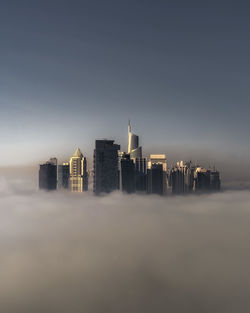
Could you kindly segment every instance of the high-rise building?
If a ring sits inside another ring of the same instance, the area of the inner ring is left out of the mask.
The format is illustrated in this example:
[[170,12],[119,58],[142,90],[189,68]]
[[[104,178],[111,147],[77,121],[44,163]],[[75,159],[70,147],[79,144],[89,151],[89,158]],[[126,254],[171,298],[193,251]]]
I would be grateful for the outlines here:
[[56,190],[57,186],[57,167],[55,164],[48,161],[44,164],[42,164],[40,165],[39,174],[39,187],[40,189],[49,190]]
[[220,189],[220,173],[214,169],[215,170],[208,170],[204,168],[200,167],[197,167],[194,172],[194,186],[193,188],[195,192],[204,192],[219,191]]
[[131,125],[129,120],[128,127],[128,154],[130,155],[130,159],[134,162],[135,166],[136,186],[136,191],[143,192],[145,192],[147,188],[147,180],[146,182],[147,176],[147,166],[146,159],[142,157],[142,147],[139,146],[139,136],[135,135],[131,130]]
[[220,189],[221,184],[220,177],[220,173],[214,169],[215,170],[210,171],[210,190],[213,191],[219,191]]
[[128,153],[130,154],[130,158],[133,159],[138,158],[142,158],[142,149],[139,145],[139,136],[135,135],[131,130],[131,125],[129,120],[128,127]]
[[70,174],[69,163],[63,163],[62,165],[58,165],[57,178],[57,184],[59,189],[68,189],[69,187],[69,180]]
[[180,161],[171,169],[169,179],[169,184],[172,188],[172,193],[175,194],[182,194],[189,193],[193,191],[194,175],[194,168],[190,162],[184,164],[184,162]]
[[124,192],[129,193],[134,193],[136,189],[135,167],[134,161],[130,159],[130,155],[124,152],[119,152],[119,189]]
[[93,188],[95,194],[108,193],[118,189],[119,187],[118,163],[118,150],[120,149],[120,145],[114,144],[114,140],[109,140],[104,139],[104,140],[95,140],[94,161],[94,183]]
[[87,163],[86,159],[81,152],[79,148],[77,148],[74,155],[70,158],[69,164],[70,176],[70,190],[74,192],[80,192],[87,191],[88,189],[88,180],[87,167]]
[[220,175],[218,171],[214,170],[208,170],[200,166],[195,166],[190,162],[184,164],[182,161],[176,163],[178,164],[170,170],[170,179],[169,183],[172,188],[172,194],[182,194],[194,192],[197,193],[202,193],[207,192],[216,191],[220,190]]
[[157,163],[152,163],[150,169],[148,169],[147,180],[147,192],[150,194],[156,194],[163,195],[164,193],[164,177],[163,172],[164,174],[163,168],[163,164]]
[[165,194],[167,193],[167,164],[166,155],[164,154],[150,154],[150,157],[148,161],[148,169],[151,169],[152,165],[155,164],[160,164],[162,165],[163,177],[163,189],[162,193]]
[[202,192],[209,191],[210,187],[210,172],[206,169],[202,167],[196,167],[195,171],[194,172],[194,186],[193,190],[196,192]]
[[141,192],[146,192],[147,188],[147,162],[146,158],[135,158],[134,160],[133,158],[135,165],[136,185],[136,191]]

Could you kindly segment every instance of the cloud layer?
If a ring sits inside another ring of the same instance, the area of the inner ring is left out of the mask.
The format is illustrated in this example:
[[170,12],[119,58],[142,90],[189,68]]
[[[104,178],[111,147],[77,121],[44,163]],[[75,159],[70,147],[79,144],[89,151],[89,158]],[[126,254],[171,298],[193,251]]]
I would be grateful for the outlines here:
[[212,195],[168,198],[145,196],[127,196],[115,193],[109,196],[97,198],[90,193],[79,195],[73,195],[69,193],[44,193],[24,188],[20,181],[10,186],[3,178],[0,182],[0,226],[1,232],[0,293],[1,313],[31,312],[42,313],[81,313],[129,313],[163,313],[167,312],[176,313],[199,313],[203,312],[222,313],[248,312],[250,308],[249,290],[250,286],[250,251],[249,247],[250,229],[250,193],[246,191],[229,192]]

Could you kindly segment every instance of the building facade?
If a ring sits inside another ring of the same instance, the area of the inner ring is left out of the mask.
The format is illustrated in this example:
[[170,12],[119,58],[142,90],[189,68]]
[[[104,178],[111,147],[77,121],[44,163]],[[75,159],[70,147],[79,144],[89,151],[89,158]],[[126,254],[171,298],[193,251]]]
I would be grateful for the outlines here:
[[44,164],[41,164],[39,170],[39,189],[48,190],[56,190],[57,186],[57,167],[55,164],[51,163],[49,161]]
[[119,189],[124,192],[129,193],[134,193],[136,190],[136,183],[135,170],[135,166],[134,161],[130,159],[130,155],[124,152],[119,152]]
[[150,154],[150,156],[148,160],[148,169],[151,169],[153,164],[160,164],[162,165],[163,177],[163,189],[162,193],[165,194],[167,194],[167,162],[166,155],[164,154]]
[[218,171],[214,170],[208,170],[200,166],[195,166],[190,162],[184,164],[184,162],[180,161],[171,169],[170,174],[170,178],[169,183],[172,188],[172,194],[183,194],[195,192],[196,193],[202,193],[216,191],[220,191],[220,175]]
[[87,191],[88,189],[88,180],[87,167],[87,163],[86,159],[81,152],[79,148],[77,148],[74,155],[70,158],[69,165],[70,177],[69,182],[70,190],[73,192],[80,192]]
[[119,187],[118,161],[118,150],[120,150],[120,145],[114,144],[114,140],[109,140],[104,139],[104,140],[95,140],[94,161],[94,180],[93,189],[95,194],[97,195],[101,193],[108,193],[118,189]]
[[69,189],[69,185],[70,173],[69,163],[63,163],[62,165],[58,165],[57,176],[57,181],[58,189]]
[[150,194],[154,194],[163,195],[164,193],[164,176],[163,165],[159,163],[153,163],[150,168],[150,169],[147,170],[147,192]]
[[142,149],[139,145],[139,136],[135,135],[131,130],[131,125],[129,120],[128,127],[128,154],[130,154],[130,157],[131,159],[142,158]]

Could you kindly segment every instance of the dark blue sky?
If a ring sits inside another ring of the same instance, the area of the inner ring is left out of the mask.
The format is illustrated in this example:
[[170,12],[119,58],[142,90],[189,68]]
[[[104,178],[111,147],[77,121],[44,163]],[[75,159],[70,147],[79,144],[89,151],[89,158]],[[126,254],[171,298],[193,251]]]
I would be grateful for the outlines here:
[[90,159],[95,139],[105,137],[116,139],[126,150],[127,120],[131,118],[135,132],[140,135],[145,153],[156,152],[165,152],[173,158],[213,159],[217,162],[228,159],[243,163],[250,152],[249,143],[250,123],[249,62],[250,48],[249,31],[250,27],[249,4],[245,1],[150,1],[140,0],[112,1],[97,0],[84,1],[42,0],[23,1],[1,0],[0,5],[0,86],[1,130],[0,135],[1,163],[22,164],[39,161],[52,155],[67,158],[78,145]]

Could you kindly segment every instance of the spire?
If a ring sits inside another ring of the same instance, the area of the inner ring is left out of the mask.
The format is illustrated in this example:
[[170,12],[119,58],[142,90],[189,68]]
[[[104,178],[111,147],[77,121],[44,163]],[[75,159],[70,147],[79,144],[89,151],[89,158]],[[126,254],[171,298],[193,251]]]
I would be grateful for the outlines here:
[[128,121],[128,133],[132,132],[131,131],[131,127],[130,118]]
[[130,118],[128,121],[128,153],[132,152],[131,151],[131,129]]
[[82,157],[83,156],[80,149],[78,148],[77,148],[74,154],[74,157]]

